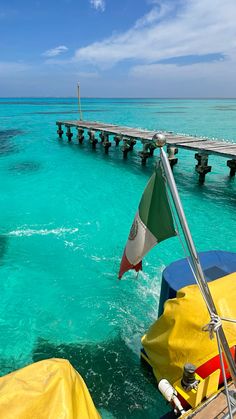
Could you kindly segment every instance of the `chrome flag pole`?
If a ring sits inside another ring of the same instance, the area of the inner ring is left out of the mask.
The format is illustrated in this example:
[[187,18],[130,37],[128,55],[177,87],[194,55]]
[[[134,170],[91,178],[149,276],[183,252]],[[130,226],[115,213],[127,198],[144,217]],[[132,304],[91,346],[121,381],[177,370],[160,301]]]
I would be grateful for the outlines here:
[[[210,316],[214,315],[218,316],[216,308],[207,282],[204,276],[203,270],[194,244],[183,209],[170,165],[166,154],[163,148],[166,142],[163,134],[154,134],[153,140],[158,148],[160,148],[160,156],[166,180],[178,217],[186,241],[197,283],[200,289],[209,312]],[[221,324],[218,330],[220,341],[230,372],[233,381],[236,388],[236,366],[231,353],[222,325]]]

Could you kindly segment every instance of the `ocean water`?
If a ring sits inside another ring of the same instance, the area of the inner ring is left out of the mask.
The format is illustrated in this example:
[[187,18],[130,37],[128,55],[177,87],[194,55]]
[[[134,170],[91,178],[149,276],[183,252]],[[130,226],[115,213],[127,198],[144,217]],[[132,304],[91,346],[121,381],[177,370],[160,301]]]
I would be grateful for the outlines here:
[[[156,158],[149,159],[146,167],[141,166],[136,147],[124,161],[121,150],[113,145],[107,156],[99,144],[95,152],[86,140],[81,147],[75,139],[69,144],[66,138],[58,140],[55,121],[78,119],[77,100],[71,98],[23,99],[0,99],[0,262],[1,284],[0,325],[0,371],[2,375],[40,359],[55,356],[67,357],[85,379],[97,407],[105,418],[157,418],[167,411],[165,403],[159,395],[151,375],[139,364],[140,338],[157,317],[161,275],[163,268],[171,262],[184,256],[177,238],[170,239],[155,247],[145,259],[143,272],[137,277],[133,272],[127,273],[122,281],[116,280],[120,261],[132,221],[145,185],[152,172]],[[150,129],[165,130],[227,139],[236,143],[236,100],[112,99],[82,99],[83,119],[100,121]],[[213,168],[204,185],[199,185],[195,169],[194,152],[179,151],[179,161],[173,171],[194,240],[199,251],[214,249],[236,250],[235,228],[236,224],[236,180],[229,178],[226,159],[214,156],[208,159]]]

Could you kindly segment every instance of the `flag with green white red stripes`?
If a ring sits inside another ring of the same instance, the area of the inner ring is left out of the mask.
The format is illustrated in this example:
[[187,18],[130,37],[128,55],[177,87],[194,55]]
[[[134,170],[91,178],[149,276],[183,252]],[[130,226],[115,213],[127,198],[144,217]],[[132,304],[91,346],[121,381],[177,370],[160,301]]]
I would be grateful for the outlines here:
[[176,235],[172,214],[168,200],[165,181],[162,170],[160,162],[148,183],[143,194],[129,234],[128,240],[124,251],[120,267],[119,276],[118,276],[120,280],[125,272],[131,269],[138,271],[142,268],[142,259],[156,244],[168,238]]

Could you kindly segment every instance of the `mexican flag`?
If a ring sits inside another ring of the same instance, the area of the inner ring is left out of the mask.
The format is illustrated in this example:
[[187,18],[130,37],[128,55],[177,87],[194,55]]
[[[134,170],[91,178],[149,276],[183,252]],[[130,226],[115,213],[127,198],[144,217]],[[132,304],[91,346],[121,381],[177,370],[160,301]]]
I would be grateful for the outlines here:
[[119,274],[119,280],[125,272],[131,269],[138,271],[142,268],[142,259],[156,244],[168,238],[176,235],[172,215],[167,196],[165,181],[163,176],[161,164],[159,164],[149,181],[145,189],[132,225],[122,259]]

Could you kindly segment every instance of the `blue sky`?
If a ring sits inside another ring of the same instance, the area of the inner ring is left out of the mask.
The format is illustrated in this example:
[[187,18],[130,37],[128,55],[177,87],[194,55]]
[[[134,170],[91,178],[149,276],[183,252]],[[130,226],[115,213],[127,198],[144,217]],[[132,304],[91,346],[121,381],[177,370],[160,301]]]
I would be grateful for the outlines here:
[[0,96],[5,97],[30,96],[76,96],[76,83],[80,82],[82,96],[109,97],[236,97],[236,0],[46,0],[0,0]]

